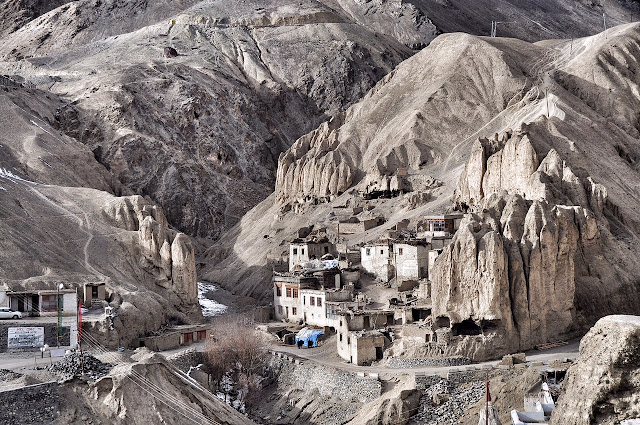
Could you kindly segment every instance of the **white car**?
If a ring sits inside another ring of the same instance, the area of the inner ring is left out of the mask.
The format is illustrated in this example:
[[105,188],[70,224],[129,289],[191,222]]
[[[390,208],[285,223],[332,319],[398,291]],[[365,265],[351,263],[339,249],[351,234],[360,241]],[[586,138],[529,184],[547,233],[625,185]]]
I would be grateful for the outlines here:
[[0,307],[0,319],[21,319],[22,317],[22,313],[17,311],[14,311],[7,307]]

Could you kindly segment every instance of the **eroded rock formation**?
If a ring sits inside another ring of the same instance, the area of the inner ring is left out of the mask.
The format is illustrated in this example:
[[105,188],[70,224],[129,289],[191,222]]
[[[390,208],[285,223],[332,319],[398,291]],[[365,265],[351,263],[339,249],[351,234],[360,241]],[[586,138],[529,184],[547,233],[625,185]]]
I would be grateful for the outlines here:
[[129,196],[131,197],[118,198],[116,202],[111,202],[103,209],[103,213],[112,220],[113,224],[126,230],[137,232],[140,251],[140,265],[154,277],[156,284],[177,294],[186,306],[197,303],[197,281],[194,249],[188,237],[184,234],[169,229],[166,218],[159,207],[150,203],[140,196]]
[[634,311],[640,307],[632,281],[619,279],[616,283],[617,288],[630,296],[624,300],[616,297],[617,305],[609,304],[598,312],[581,309],[580,300],[593,296],[593,287],[599,287],[601,292],[615,294],[609,287],[616,274],[611,262],[624,253],[611,235],[605,214],[610,205],[604,188],[589,178],[580,180],[554,148],[545,152],[541,146],[534,143],[525,126],[521,130],[474,142],[471,154],[454,195],[458,207],[468,212],[451,244],[435,262],[432,284],[433,313],[440,328],[450,328],[453,339],[449,350],[478,358],[532,348],[537,344],[563,339],[580,332],[584,325],[616,309]]

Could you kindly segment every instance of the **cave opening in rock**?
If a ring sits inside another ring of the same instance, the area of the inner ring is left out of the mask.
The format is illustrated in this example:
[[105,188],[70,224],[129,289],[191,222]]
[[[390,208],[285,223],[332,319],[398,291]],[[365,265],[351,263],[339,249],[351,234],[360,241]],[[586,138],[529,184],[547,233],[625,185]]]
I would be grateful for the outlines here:
[[454,324],[452,328],[452,336],[471,335],[481,335],[482,331],[481,327],[477,325],[472,319],[467,319],[459,323]]
[[483,334],[496,332],[499,328],[500,321],[498,320],[482,320],[480,325]]

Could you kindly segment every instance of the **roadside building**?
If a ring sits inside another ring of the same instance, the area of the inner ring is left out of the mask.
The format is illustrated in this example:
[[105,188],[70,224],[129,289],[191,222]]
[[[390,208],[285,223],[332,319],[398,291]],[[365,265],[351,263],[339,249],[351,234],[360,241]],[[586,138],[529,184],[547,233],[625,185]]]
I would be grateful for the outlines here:
[[95,305],[101,306],[106,299],[106,286],[104,282],[99,283],[85,283],[83,290],[83,305],[86,307],[91,307]]
[[361,265],[362,269],[371,274],[377,279],[387,283],[393,276],[392,256],[393,252],[393,246],[390,241],[382,242],[372,243],[364,245],[361,249]]
[[384,347],[390,344],[390,338],[384,329],[385,327],[394,323],[394,315],[393,311],[387,310],[372,310],[370,311],[364,311],[350,312],[344,311],[339,313],[339,322],[337,330],[337,347],[338,355],[349,362],[359,365],[363,365],[383,358]]
[[[53,290],[49,289],[27,290],[21,287],[13,287],[6,285],[0,291],[0,307],[7,307],[22,314],[22,318],[3,320],[0,324],[0,352],[8,350],[29,350],[42,347],[45,345],[76,348],[78,333],[76,318],[78,305],[76,291],[72,289]],[[62,317],[60,321],[58,317],[60,311]]]
[[51,289],[42,289],[40,290],[10,290],[0,291],[0,307],[8,307],[15,311],[23,312],[23,316],[57,316],[59,307],[63,316],[77,316],[77,295],[75,289],[63,289],[59,290]]
[[146,347],[154,351],[163,351],[178,348],[181,346],[187,346],[193,343],[204,341],[211,336],[211,329],[209,325],[204,324],[202,325],[186,325],[174,326],[164,330],[163,332],[145,337],[139,339],[139,347]]

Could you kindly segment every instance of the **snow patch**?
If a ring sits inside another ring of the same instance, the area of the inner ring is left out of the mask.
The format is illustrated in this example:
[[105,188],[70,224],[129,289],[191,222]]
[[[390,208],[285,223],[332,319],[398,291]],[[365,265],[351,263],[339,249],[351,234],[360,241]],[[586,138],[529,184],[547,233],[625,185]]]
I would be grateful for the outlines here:
[[0,168],[0,178],[3,178],[9,180],[13,182],[19,181],[27,183],[34,183],[34,182],[24,179],[20,177],[8,170],[4,168]]
[[198,282],[198,295],[199,303],[201,307],[203,316],[208,317],[219,315],[223,313],[227,310],[227,306],[210,299],[206,297],[206,294],[217,291],[218,287],[210,283],[206,282]]

